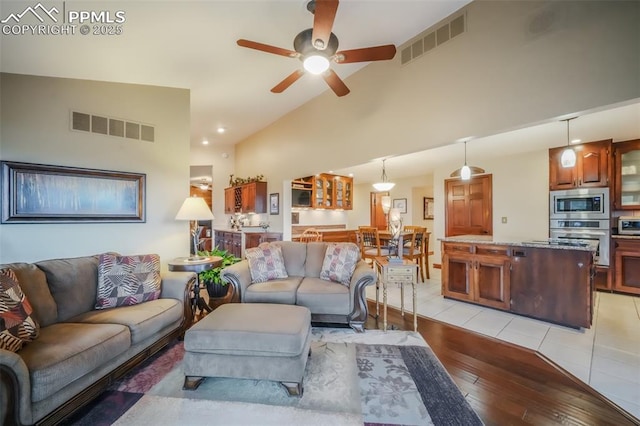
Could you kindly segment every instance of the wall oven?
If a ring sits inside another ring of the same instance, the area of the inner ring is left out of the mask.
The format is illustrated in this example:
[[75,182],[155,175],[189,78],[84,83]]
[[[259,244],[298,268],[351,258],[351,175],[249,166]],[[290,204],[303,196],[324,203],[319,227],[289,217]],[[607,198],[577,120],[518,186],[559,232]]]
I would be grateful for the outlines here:
[[609,220],[568,220],[560,219],[560,220],[550,220],[550,241],[581,243],[579,242],[592,241],[598,242],[598,247],[595,258],[596,265],[603,266],[610,266],[610,260],[609,249],[610,235]]
[[599,219],[610,220],[609,195],[609,188],[582,188],[578,189],[555,191],[550,191],[550,219]]

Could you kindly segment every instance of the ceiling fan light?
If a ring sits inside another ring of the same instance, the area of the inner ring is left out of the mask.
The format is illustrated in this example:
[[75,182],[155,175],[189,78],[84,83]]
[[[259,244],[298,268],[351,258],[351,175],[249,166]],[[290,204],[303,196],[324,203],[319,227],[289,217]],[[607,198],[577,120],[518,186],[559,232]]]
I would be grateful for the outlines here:
[[321,55],[312,55],[305,58],[303,62],[303,65],[306,71],[317,75],[322,73],[326,71],[329,67],[329,60],[325,57]]
[[571,148],[567,148],[562,152],[561,159],[561,164],[563,168],[570,168],[575,166],[576,162],[576,155],[575,151]]

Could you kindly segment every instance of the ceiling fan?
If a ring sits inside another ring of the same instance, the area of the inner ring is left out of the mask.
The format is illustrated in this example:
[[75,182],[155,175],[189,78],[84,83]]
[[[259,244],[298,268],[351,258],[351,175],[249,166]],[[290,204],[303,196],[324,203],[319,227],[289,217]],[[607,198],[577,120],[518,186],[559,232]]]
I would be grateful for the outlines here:
[[330,62],[340,63],[348,63],[389,60],[395,56],[396,47],[392,44],[349,50],[337,51],[339,42],[337,36],[331,32],[338,6],[340,0],[312,0],[307,4],[307,8],[314,16],[313,28],[307,29],[299,33],[293,41],[294,50],[290,50],[248,40],[240,39],[236,42],[240,46],[288,57],[300,59],[303,63],[304,70],[300,69],[295,71],[271,89],[272,93],[281,93],[301,77],[307,71],[313,74],[320,74],[337,96],[345,96],[351,91],[340,78],[330,67]]

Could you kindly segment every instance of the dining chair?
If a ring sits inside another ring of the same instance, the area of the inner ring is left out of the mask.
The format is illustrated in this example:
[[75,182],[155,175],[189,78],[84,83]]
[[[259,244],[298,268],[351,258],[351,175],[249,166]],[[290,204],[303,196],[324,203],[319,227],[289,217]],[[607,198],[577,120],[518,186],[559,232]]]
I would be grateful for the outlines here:
[[363,226],[358,227],[358,240],[362,259],[368,262],[370,259],[373,264],[374,257],[389,256],[389,249],[381,246],[379,234],[377,227]]
[[415,261],[418,265],[422,282],[425,282],[425,269],[427,279],[430,278],[426,256],[428,244],[428,234],[426,227],[412,226],[412,232],[409,241],[409,245],[403,246],[403,258],[411,261]]
[[323,236],[321,232],[314,228],[307,228],[301,235],[299,238],[300,243],[301,242],[315,242],[322,241]]

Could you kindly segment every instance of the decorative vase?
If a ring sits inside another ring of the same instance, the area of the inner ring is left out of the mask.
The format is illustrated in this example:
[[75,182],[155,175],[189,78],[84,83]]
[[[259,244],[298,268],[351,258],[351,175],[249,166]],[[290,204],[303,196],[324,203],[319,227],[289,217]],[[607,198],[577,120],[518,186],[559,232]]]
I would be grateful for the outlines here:
[[223,298],[227,296],[228,290],[229,285],[225,285],[218,283],[214,283],[209,281],[205,283],[208,294],[210,298]]

